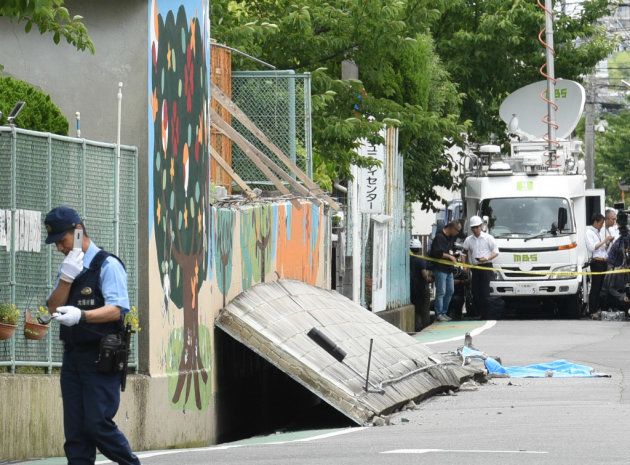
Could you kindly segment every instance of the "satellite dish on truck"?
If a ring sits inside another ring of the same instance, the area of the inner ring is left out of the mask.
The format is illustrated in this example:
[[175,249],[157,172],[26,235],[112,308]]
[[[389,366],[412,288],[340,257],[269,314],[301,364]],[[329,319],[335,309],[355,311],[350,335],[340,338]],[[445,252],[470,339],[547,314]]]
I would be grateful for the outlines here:
[[[508,96],[501,105],[499,111],[500,117],[509,127],[511,132],[515,132],[513,126],[517,125],[519,130],[540,140],[547,134],[548,126],[543,120],[547,113],[547,103],[540,98],[540,93],[547,90],[547,81],[540,81],[520,88]],[[582,85],[574,81],[558,79],[555,86],[555,103],[559,106],[552,118],[558,125],[556,132],[556,139],[566,139],[576,127],[583,112],[585,101],[585,91]]]

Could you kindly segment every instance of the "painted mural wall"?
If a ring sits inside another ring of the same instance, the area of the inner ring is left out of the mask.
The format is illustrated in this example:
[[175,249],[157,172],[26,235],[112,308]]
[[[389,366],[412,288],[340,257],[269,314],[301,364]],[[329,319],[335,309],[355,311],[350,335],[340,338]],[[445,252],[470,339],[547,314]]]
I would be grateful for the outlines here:
[[208,156],[209,54],[209,32],[207,3],[199,0],[181,1],[152,0],[150,7],[148,112],[149,128],[149,307],[150,355],[149,370],[152,377],[166,378],[163,401],[179,412],[212,410],[214,345],[213,338],[213,322],[220,309],[241,292],[258,283],[281,278],[297,279],[325,288],[330,288],[330,216],[327,208],[303,200],[299,209],[285,201],[270,201],[244,205],[238,204],[216,207],[208,205],[208,192],[211,187]]

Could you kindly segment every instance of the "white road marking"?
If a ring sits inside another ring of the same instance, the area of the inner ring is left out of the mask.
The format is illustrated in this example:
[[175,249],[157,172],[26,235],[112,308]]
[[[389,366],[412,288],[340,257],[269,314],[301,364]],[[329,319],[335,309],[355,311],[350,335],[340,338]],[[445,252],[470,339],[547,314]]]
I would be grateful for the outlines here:
[[[351,433],[361,431],[368,428],[362,427],[354,427],[338,431],[334,431],[309,437],[292,440],[262,443],[254,443],[232,444],[221,445],[199,448],[182,449],[164,450],[140,453],[136,454],[141,459],[159,456],[183,453],[206,452],[216,451],[249,446],[268,445],[280,445],[294,443],[315,441],[332,437]],[[95,465],[107,464],[112,462],[108,460],[96,461]]]
[[[470,333],[473,337],[480,334],[496,325],[496,320],[489,320],[482,326],[473,330]],[[424,345],[430,345],[461,340],[466,336],[462,335],[446,339],[440,340],[427,342],[423,342]]]
[[460,450],[438,449],[396,449],[398,450],[383,451],[382,454],[415,454],[438,453],[472,453],[505,454],[546,454],[549,452],[543,451],[511,450]]

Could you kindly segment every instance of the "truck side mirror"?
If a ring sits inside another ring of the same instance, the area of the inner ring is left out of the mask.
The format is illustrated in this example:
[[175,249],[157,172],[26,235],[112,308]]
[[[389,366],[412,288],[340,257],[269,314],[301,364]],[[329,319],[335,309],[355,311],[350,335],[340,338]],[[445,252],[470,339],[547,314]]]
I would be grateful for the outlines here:
[[561,206],[558,210],[558,217],[557,222],[558,230],[561,231],[565,229],[568,220],[568,216],[567,209]]

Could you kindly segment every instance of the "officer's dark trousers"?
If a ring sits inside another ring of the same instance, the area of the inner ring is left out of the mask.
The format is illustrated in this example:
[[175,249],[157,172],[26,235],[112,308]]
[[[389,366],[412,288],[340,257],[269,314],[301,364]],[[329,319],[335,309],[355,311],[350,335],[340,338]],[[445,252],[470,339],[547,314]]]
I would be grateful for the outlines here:
[[128,442],[113,420],[119,406],[121,374],[101,374],[96,371],[95,362],[98,357],[98,349],[78,351],[65,351],[64,353],[60,379],[63,403],[65,440],[64,449],[69,465],[94,465],[97,449],[111,461],[124,465],[141,463],[132,452]]
[[491,304],[490,298],[490,282],[493,276],[492,264],[486,265],[477,265],[485,268],[489,268],[489,270],[474,269],[471,270],[471,288],[473,303],[475,310],[475,314],[480,316],[484,319],[488,318],[493,313],[493,309],[490,308]]

